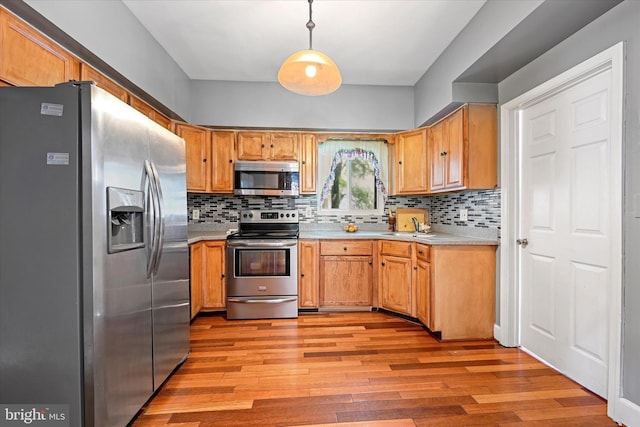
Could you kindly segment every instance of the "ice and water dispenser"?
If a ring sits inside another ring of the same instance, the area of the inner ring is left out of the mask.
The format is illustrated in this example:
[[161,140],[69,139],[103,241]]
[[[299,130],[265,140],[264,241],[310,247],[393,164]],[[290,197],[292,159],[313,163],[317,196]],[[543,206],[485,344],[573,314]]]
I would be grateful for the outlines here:
[[107,201],[109,226],[108,239],[108,253],[115,253],[142,247],[145,247],[144,238],[144,193],[141,191],[112,187],[107,187]]

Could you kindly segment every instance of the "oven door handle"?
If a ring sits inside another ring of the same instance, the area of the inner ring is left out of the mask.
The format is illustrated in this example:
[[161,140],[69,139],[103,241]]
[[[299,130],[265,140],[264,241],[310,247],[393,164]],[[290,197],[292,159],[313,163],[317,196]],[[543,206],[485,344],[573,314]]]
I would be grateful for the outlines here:
[[274,247],[291,247],[297,245],[297,241],[289,242],[240,242],[228,241],[227,244],[232,247],[263,247],[267,248]]
[[227,302],[247,304],[265,303],[266,304],[278,304],[288,302],[293,302],[297,300],[296,298],[285,298],[263,299],[245,299],[227,298]]

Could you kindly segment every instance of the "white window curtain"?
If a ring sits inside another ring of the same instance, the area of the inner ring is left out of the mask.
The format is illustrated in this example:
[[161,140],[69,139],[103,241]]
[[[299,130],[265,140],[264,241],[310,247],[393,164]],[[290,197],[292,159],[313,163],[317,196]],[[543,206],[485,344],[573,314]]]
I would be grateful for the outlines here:
[[345,140],[330,140],[319,145],[318,156],[319,201],[318,206],[321,206],[326,197],[330,197],[331,184],[335,176],[334,169],[337,163],[344,158],[348,159],[359,158],[370,161],[374,168],[375,183],[380,199],[375,213],[382,213],[384,209],[384,204],[388,195],[388,153],[387,144],[382,140],[369,140],[365,141]]

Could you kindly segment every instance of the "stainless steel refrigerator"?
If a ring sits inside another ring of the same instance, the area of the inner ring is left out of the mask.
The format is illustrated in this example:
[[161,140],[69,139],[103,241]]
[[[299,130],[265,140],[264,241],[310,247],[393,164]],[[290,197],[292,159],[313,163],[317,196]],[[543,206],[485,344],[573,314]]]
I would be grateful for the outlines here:
[[178,364],[186,358],[189,350],[189,282],[184,141],[93,84],[82,82],[43,88],[0,88],[0,404],[40,405],[47,404],[68,405],[70,426],[125,426]]

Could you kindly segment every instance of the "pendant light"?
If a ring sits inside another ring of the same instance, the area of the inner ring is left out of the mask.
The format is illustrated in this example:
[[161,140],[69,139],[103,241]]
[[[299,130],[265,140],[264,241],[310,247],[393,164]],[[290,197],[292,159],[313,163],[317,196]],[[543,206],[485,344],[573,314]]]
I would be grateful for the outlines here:
[[312,50],[312,34],[315,24],[312,19],[312,4],[313,0],[308,0],[309,6],[309,20],[306,25],[309,31],[309,49],[299,51],[288,57],[282,65],[278,73],[278,80],[282,86],[292,92],[303,95],[312,96],[326,95],[333,92],[339,88],[342,82],[342,78],[339,70],[335,63],[325,54],[317,51]]

